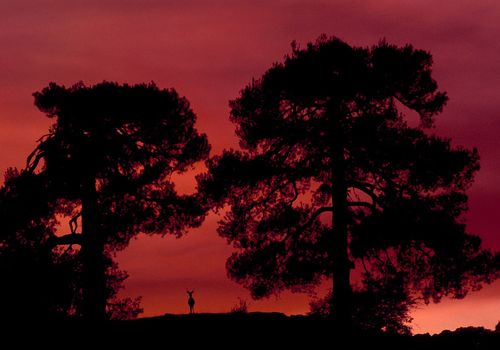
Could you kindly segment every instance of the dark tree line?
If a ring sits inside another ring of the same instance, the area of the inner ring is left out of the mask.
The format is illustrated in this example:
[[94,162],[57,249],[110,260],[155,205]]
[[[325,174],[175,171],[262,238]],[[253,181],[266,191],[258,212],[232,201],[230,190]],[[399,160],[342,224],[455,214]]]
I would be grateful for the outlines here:
[[[257,299],[289,289],[293,291],[311,290],[325,280],[332,280],[332,292],[312,305],[312,313],[335,318],[337,328],[347,329],[353,326],[406,333],[409,308],[420,300],[437,302],[444,296],[464,297],[469,291],[498,278],[500,256],[482,248],[480,238],[466,231],[463,215],[467,209],[467,192],[479,167],[478,150],[452,146],[451,140],[433,135],[432,126],[448,99],[432,77],[432,55],[408,45],[401,48],[384,42],[369,48],[353,47],[340,40],[323,36],[303,49],[294,44],[291,53],[244,88],[230,106],[241,150],[228,150],[207,160],[210,148],[206,136],[195,129],[196,117],[187,100],[172,90],[159,89],[155,84],[123,85],[107,82],[89,86],[79,83],[68,88],[53,83],[34,95],[37,108],[55,121],[47,134],[42,137],[22,170],[10,169],[0,193],[0,278],[16,287],[2,288],[1,300],[14,300],[12,312],[37,313],[42,319],[78,315],[90,320],[135,317],[140,310],[137,300],[119,300],[115,296],[126,276],[113,261],[113,253],[126,247],[130,239],[139,233],[182,235],[188,228],[199,226],[210,208],[229,210],[220,223],[218,233],[236,248],[227,262],[228,276],[247,287]],[[183,172],[205,159],[209,171],[198,176],[198,193],[191,195],[178,195],[169,176]],[[352,289],[351,270],[359,271],[361,286]],[[69,222],[67,234],[55,233],[61,221]],[[420,121],[417,126],[407,121],[413,116]]]

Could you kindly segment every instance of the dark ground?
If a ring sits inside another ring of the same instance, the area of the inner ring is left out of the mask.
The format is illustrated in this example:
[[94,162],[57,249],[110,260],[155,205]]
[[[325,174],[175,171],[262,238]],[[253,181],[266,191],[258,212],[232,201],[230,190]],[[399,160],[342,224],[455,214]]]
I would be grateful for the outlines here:
[[184,349],[196,348],[263,349],[273,348],[280,349],[292,348],[315,349],[420,349],[424,350],[439,349],[485,349],[500,350],[500,334],[480,328],[462,328],[453,332],[445,331],[438,335],[397,336],[384,334],[357,333],[353,334],[338,334],[329,321],[302,316],[288,316],[278,313],[260,313],[228,314],[167,315],[128,321],[114,321],[98,324],[89,324],[76,320],[43,324],[17,323],[4,326],[0,339],[14,340],[19,345],[26,342],[47,348],[46,344],[68,349],[83,347],[93,350],[109,348],[114,349],[126,348],[147,349]]

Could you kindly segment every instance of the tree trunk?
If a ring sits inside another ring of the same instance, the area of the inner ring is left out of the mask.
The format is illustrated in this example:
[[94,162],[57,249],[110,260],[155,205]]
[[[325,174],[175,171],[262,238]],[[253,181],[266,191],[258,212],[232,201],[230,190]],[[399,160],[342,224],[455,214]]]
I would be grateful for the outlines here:
[[101,321],[105,319],[106,313],[106,288],[104,254],[104,243],[100,233],[97,217],[98,213],[97,208],[97,197],[95,180],[95,176],[88,176],[83,185],[82,206],[82,247],[81,245],[83,282],[82,290],[83,296],[83,307],[82,312],[85,319],[91,321]]
[[332,204],[333,208],[332,219],[332,227],[331,248],[333,268],[333,289],[331,309],[331,313],[335,321],[336,329],[341,332],[350,330],[352,325],[352,291],[350,283],[350,274],[351,266],[348,251],[348,230],[347,223],[348,219],[346,169],[345,170],[344,143],[342,137],[342,126],[338,119],[334,117],[333,133],[334,137],[332,151]]

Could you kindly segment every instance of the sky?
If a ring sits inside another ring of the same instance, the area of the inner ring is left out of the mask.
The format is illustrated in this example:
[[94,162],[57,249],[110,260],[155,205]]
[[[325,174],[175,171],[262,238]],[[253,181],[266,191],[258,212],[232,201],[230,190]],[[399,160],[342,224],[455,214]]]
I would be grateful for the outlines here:
[[[27,156],[51,123],[33,105],[32,93],[43,88],[51,81],[67,85],[80,81],[90,84],[105,80],[132,83],[155,81],[162,88],[172,87],[188,98],[198,117],[197,128],[208,135],[213,155],[237,144],[234,127],[228,120],[228,103],[253,77],[258,78],[273,62],[281,60],[294,40],[303,45],[324,33],[338,37],[355,46],[373,45],[383,38],[399,46],[408,43],[431,52],[434,58],[434,76],[441,90],[447,91],[451,100],[437,120],[436,134],[453,138],[455,145],[478,148],[481,156],[481,169],[470,192],[469,231],[481,235],[487,248],[500,250],[500,239],[496,222],[500,212],[500,126],[498,119],[500,83],[500,2],[485,0],[420,0],[329,1],[325,0],[213,0],[0,0],[0,173],[12,166],[22,167]],[[233,249],[216,234],[217,216],[212,213],[200,228],[192,230],[183,238],[140,236],[125,250],[117,255],[118,262],[130,275],[122,296],[142,296],[145,316],[187,312],[186,289],[194,289],[198,312],[228,311],[241,299],[249,301],[251,311],[281,311],[290,314],[307,312],[310,296],[286,293],[265,301],[253,301],[242,287],[227,279],[224,264]],[[414,332],[437,332],[465,325],[481,325],[491,328],[500,320],[500,283],[498,282],[461,300],[446,300],[436,305],[422,306],[412,314]],[[192,191],[192,179],[184,177],[177,184],[180,191]]]

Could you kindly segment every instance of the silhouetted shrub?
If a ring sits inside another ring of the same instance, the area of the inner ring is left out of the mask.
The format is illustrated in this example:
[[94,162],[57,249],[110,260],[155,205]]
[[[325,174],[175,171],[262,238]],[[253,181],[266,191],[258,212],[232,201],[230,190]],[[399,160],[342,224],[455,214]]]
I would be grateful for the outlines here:
[[245,299],[237,298],[239,299],[237,304],[232,307],[230,311],[232,313],[237,313],[239,314],[244,313],[248,313],[248,308],[249,306],[246,300]]

